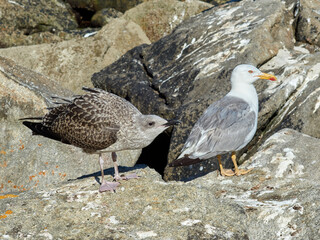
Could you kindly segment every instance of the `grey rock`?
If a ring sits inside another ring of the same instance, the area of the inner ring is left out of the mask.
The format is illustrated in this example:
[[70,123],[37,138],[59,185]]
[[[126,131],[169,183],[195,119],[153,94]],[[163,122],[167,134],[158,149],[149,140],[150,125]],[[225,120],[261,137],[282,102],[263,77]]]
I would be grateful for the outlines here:
[[[240,63],[250,63],[254,65],[261,65],[276,55],[280,48],[292,48],[294,43],[294,37],[292,24],[294,4],[286,4],[280,1],[255,1],[254,5],[249,1],[243,1],[214,8],[193,17],[179,25],[172,33],[149,46],[140,46],[128,52],[116,62],[93,76],[92,81],[95,87],[106,89],[128,99],[144,113],[152,112],[169,119],[175,117],[183,121],[180,127],[174,129],[171,140],[168,162],[174,160],[178,155],[193,125],[201,114],[212,102],[217,100],[226,94],[230,88],[230,74],[233,68]],[[204,167],[202,172],[191,170],[187,167],[173,168],[167,168],[165,172],[165,180],[191,179],[216,169],[216,160],[196,165]],[[256,85],[260,93],[266,85],[260,81]],[[278,110],[272,107],[269,112],[275,112]],[[262,120],[262,125],[266,124]]]
[[128,20],[134,21],[136,23],[142,28],[152,43],[156,41],[172,32],[174,28],[187,19],[213,6],[212,5],[204,2],[195,0],[191,1],[165,0],[151,0],[140,4],[133,8],[125,12],[123,17]]
[[[18,197],[1,200],[1,209],[9,210],[13,212],[5,218],[5,224],[1,224],[0,236],[8,235],[13,238],[23,238],[29,236],[34,239],[40,239],[45,236],[55,239],[67,236],[71,239],[79,239],[83,238],[94,239],[195,239],[204,238],[233,239],[248,239],[245,222],[247,218],[244,210],[238,205],[229,200],[221,201],[215,197],[207,197],[207,190],[196,185],[168,184],[164,183],[160,176],[151,169],[143,167],[139,170],[134,170],[141,176],[140,180],[123,182],[119,190],[114,194],[100,194],[96,191],[97,185],[93,183],[93,179],[84,179],[58,185],[50,189],[33,193],[20,193]],[[34,213],[32,219],[23,224],[30,212]],[[222,211],[229,215],[228,219],[221,218]],[[138,189],[142,190],[137,194]]]
[[105,8],[98,11],[92,16],[91,21],[91,25],[97,27],[101,27],[107,24],[110,20],[110,19],[115,18],[121,17],[123,14],[120,12],[112,8]]
[[[231,2],[228,0],[206,0],[203,2],[207,2],[215,6],[227,3],[227,2]],[[239,1],[240,0],[237,0],[233,2]]]
[[310,44],[316,45],[320,48],[320,2],[317,0],[301,0],[300,3],[301,4],[300,11],[298,17],[297,27],[296,32],[296,36],[298,41],[306,42]]
[[[284,239],[288,238],[307,239],[317,239],[320,235],[319,229],[314,228],[315,224],[318,220],[317,213],[320,209],[319,202],[319,189],[320,177],[317,172],[320,140],[298,132],[291,129],[284,129],[269,137],[258,151],[249,161],[245,162],[244,167],[254,167],[253,174],[259,175],[259,181],[255,181],[250,179],[243,179],[251,184],[257,184],[247,192],[234,196],[238,202],[242,202],[248,209],[252,207],[252,211],[258,210],[249,225],[253,226],[250,232],[250,236],[257,236],[253,239]],[[270,234],[267,229],[272,229]],[[247,200],[245,196],[250,196]]]
[[61,86],[76,93],[81,93],[81,86],[93,87],[89,77],[95,72],[110,64],[116,60],[128,50],[138,45],[150,42],[141,28],[136,24],[131,21],[123,19],[114,19],[112,22],[106,25],[92,37],[77,39],[73,39],[53,44],[45,44],[29,46],[21,46],[12,48],[0,49],[0,55],[12,59],[22,66],[45,75],[59,82]]
[[[61,181],[80,177],[84,175],[99,174],[98,157],[83,153],[80,149],[62,144],[39,136],[32,136],[31,131],[23,126],[19,118],[35,116],[42,116],[46,111],[46,107],[52,106],[52,101],[51,96],[56,96],[69,97],[73,93],[64,89],[59,84],[44,76],[22,67],[18,66],[15,62],[1,57],[0,60],[0,127],[0,180],[1,192],[9,192],[15,190],[23,191],[32,189],[35,190],[46,188],[48,186]],[[133,166],[136,162],[142,150],[136,151],[123,151],[118,154],[119,164],[127,166]],[[110,163],[105,165],[106,169],[114,165]]]
[[65,39],[69,39],[76,36],[69,31],[76,29],[78,26],[75,16],[73,15],[70,7],[61,1],[49,0],[51,1],[38,0],[36,1],[20,0],[14,1],[1,1],[0,12],[0,24],[1,28],[0,35],[0,47],[3,48],[12,46],[25,45],[53,42],[57,42]]
[[[261,130],[256,134],[256,140],[252,142],[250,146],[249,155],[254,153],[259,145],[264,142],[266,138],[280,129],[288,127],[317,138],[320,138],[319,123],[318,119],[320,118],[319,107],[319,84],[320,79],[319,62],[320,56],[319,52],[314,53],[310,53],[305,45],[295,46],[293,50],[282,49],[276,56],[261,67],[262,70],[276,72],[278,77],[277,84],[268,87],[262,92],[260,96],[262,100],[261,105],[261,110],[259,114]],[[277,109],[276,113],[270,109]]]
[[79,9],[84,9],[88,11],[92,11],[95,12],[105,8],[113,8],[119,11],[124,12],[129,9],[143,2],[143,0],[113,0],[109,1],[101,0],[93,0],[95,1],[89,0],[66,0],[66,2],[70,4],[72,8]]
[[136,166],[134,170],[142,177],[138,180],[124,181],[115,194],[99,194],[96,190],[97,184],[92,177],[61,183],[41,191],[5,194],[0,201],[1,215],[7,216],[1,220],[0,233],[1,238],[64,239],[167,239],[252,239],[256,240],[275,239],[318,239],[320,235],[318,224],[320,204],[319,189],[320,177],[319,173],[320,161],[318,161],[320,140],[300,133],[291,129],[284,129],[271,136],[259,149],[257,153],[245,163],[246,167],[255,167],[251,173],[240,178],[224,178],[213,172],[187,183],[177,182],[164,182],[159,174],[144,165]]

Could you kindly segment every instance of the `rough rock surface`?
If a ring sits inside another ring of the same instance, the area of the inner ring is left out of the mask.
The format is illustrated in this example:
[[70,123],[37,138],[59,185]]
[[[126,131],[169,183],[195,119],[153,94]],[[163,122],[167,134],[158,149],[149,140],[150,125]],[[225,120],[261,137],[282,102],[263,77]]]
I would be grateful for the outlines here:
[[143,3],[125,12],[124,17],[125,19],[133,21],[139,25],[144,31],[152,43],[153,42],[158,40],[162,37],[169,34],[173,29],[183,21],[195,15],[208,8],[212,7],[212,5],[201,1],[185,1],[183,2],[175,0],[151,0]]
[[297,26],[297,31],[296,35],[298,41],[301,41],[320,46],[320,2],[317,0],[300,0],[301,8],[299,15],[298,14],[299,18]]
[[[75,178],[94,173],[99,176],[98,155],[91,155],[84,153],[78,148],[60,143],[40,136],[32,136],[31,131],[23,125],[18,119],[25,117],[34,117],[43,116],[46,111],[46,107],[53,106],[51,96],[71,97],[72,92],[66,90],[50,79],[40,74],[19,66],[11,60],[0,57],[0,146],[0,192],[21,191],[33,189],[42,189],[55,183],[61,181]],[[135,151],[124,151],[118,154],[119,161],[120,165],[129,166],[133,166],[136,162],[142,150]],[[113,175],[112,171],[113,167],[113,163],[106,163],[105,168],[111,167],[109,174]]]
[[113,8],[119,11],[124,12],[129,9],[147,0],[121,0],[113,1],[97,0],[91,1],[93,0],[66,0],[73,8],[78,9],[85,9],[85,10],[94,12],[106,8]]
[[92,16],[91,21],[91,25],[95,27],[101,27],[105,25],[110,22],[113,18],[118,18],[122,16],[123,14],[120,12],[112,8],[105,8],[98,11]]
[[92,74],[113,62],[130,49],[138,45],[145,43],[150,43],[145,34],[137,24],[123,19],[115,19],[103,28],[95,35],[91,37],[79,39],[74,39],[53,44],[47,44],[0,49],[0,55],[15,60],[18,64],[35,71],[41,73],[59,82],[61,86],[79,94],[82,86],[92,87],[90,79]]
[[97,190],[98,184],[92,177],[62,183],[41,191],[20,193],[14,192],[0,196],[0,211],[1,216],[0,235],[2,239],[32,238],[37,239],[149,239],[251,239],[259,240],[272,239],[318,239],[320,235],[318,223],[319,223],[320,196],[319,187],[320,177],[319,173],[320,161],[318,161],[320,140],[285,128],[271,137],[260,147],[258,152],[244,164],[255,169],[250,174],[237,178],[224,178],[213,172],[188,183],[176,182],[164,182],[159,174],[143,165],[137,166],[135,170],[142,178],[126,182],[123,182],[116,193],[99,194]]
[[[292,50],[283,49],[279,51],[278,55],[261,67],[262,70],[270,70],[278,73],[279,80],[278,85],[265,89],[262,106],[260,114],[269,120],[260,137],[260,142],[265,140],[262,136],[268,136],[282,128],[289,127],[314,137],[320,138],[319,121],[320,116],[319,105],[320,94],[319,90],[320,78],[320,66],[319,62],[320,56],[320,52],[311,53],[302,45],[296,47]],[[270,106],[277,106],[278,111],[273,117],[269,111]],[[269,98],[265,97],[268,95],[272,97]]]
[[78,27],[76,19],[69,7],[60,1],[54,0],[39,0],[35,1],[21,0],[10,1],[4,0],[0,0],[0,24],[1,28],[0,35],[0,48],[21,45],[27,45],[52,42],[57,42],[66,39],[74,38],[76,36],[69,31],[74,30]]
[[[271,1],[255,1],[255,5],[250,1],[242,1],[238,3],[229,4],[208,10],[183,22],[169,35],[149,46],[140,46],[128,52],[116,62],[92,76],[92,81],[95,86],[112,91],[119,95],[128,99],[144,113],[152,112],[163,116],[168,119],[175,117],[182,120],[182,124],[173,131],[168,159],[169,163],[176,158],[193,125],[206,107],[226,94],[230,87],[230,74],[233,68],[240,63],[249,63],[260,66],[276,55],[279,49],[286,48],[291,49],[294,44],[293,12],[295,5],[289,2],[275,0]],[[203,167],[203,171],[189,172],[189,167],[167,168],[165,174],[165,179],[190,179],[216,169],[216,160],[197,164]],[[269,106],[269,112],[272,114],[276,112],[278,106],[285,103],[281,102],[274,106]],[[266,83],[261,81],[256,84],[260,93]],[[264,117],[258,119],[263,127],[269,119]]]

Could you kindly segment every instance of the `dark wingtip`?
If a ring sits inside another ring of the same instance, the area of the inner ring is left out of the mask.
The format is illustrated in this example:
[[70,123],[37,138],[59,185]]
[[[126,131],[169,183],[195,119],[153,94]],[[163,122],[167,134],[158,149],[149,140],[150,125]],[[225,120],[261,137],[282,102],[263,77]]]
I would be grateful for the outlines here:
[[184,157],[174,160],[173,162],[169,163],[169,167],[173,167],[186,166],[191,165],[202,161],[204,161],[198,158],[193,159],[188,157],[190,156],[186,155]]
[[43,117],[27,117],[25,118],[19,118],[18,120],[22,121],[27,120],[43,120]]
[[32,135],[40,135],[54,140],[62,142],[66,144],[70,144],[69,142],[63,139],[58,135],[52,132],[51,129],[43,125],[42,122],[37,122],[23,121],[22,124],[32,130]]

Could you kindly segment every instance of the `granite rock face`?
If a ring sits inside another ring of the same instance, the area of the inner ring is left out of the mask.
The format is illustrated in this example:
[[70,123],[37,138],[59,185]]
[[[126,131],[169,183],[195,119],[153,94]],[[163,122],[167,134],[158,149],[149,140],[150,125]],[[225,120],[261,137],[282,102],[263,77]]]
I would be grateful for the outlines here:
[[212,5],[201,1],[188,1],[166,0],[153,0],[151,1],[147,1],[125,12],[124,17],[125,19],[133,21],[139,25],[144,31],[152,43],[156,41],[172,32],[173,29],[183,21],[213,6]]
[[102,27],[108,23],[114,18],[118,18],[122,16],[123,14],[120,12],[112,8],[105,8],[98,11],[92,16],[91,21],[91,25],[97,27]]
[[[150,44],[150,41],[145,32],[148,29],[159,29],[161,36],[165,34],[184,19],[210,6],[209,4],[203,3],[197,1],[189,3],[182,3],[178,1],[166,1],[161,3],[158,1],[150,1],[150,3],[139,6],[128,11],[124,17],[117,18],[118,13],[109,9],[111,11],[112,19],[109,18],[108,24],[98,31],[92,32],[84,37],[76,37],[70,40],[56,43],[17,47],[0,49],[0,55],[12,59],[22,66],[45,75],[59,82],[63,87],[79,94],[82,86],[92,86],[90,79],[93,73],[97,72],[118,59],[129,50],[141,44]],[[148,17],[152,13],[154,18],[156,12],[161,13],[165,9],[170,9],[170,11],[166,11],[166,15],[161,18],[161,23],[166,29],[160,30],[155,21],[148,21]]]
[[[230,73],[235,66],[241,63],[249,63],[260,66],[276,55],[280,49],[285,48],[292,49],[294,45],[294,13],[295,5],[293,1],[255,1],[255,5],[250,1],[243,1],[214,8],[197,15],[179,25],[172,33],[149,46],[144,45],[133,49],[124,55],[116,62],[92,76],[94,86],[114,92],[119,95],[128,99],[144,113],[152,112],[168,119],[176,117],[181,120],[183,124],[173,130],[168,158],[169,163],[177,157],[193,125],[204,110],[213,102],[225,95],[230,88]],[[202,167],[203,171],[189,172],[190,167],[166,168],[165,175],[165,180],[188,180],[216,169],[216,160],[197,164]],[[271,115],[277,111],[277,107],[285,103],[280,101],[276,106],[269,106],[269,111]],[[265,82],[260,81],[256,84],[259,93],[267,86]],[[269,118],[259,118],[260,126],[265,126]],[[267,101],[260,97],[261,102]]]
[[54,0],[42,0],[32,1],[22,0],[8,1],[2,0],[0,6],[0,24],[1,28],[0,35],[0,48],[3,48],[12,46],[36,44],[52,42],[56,42],[67,39],[74,38],[76,34],[72,34],[70,31],[75,30],[78,26],[75,16],[72,12],[70,6],[66,5],[62,2]]
[[296,36],[298,41],[306,42],[310,44],[320,46],[320,2],[316,0],[301,0],[300,3],[301,5],[301,9],[298,16],[299,18],[298,20]]
[[[302,45],[290,51],[285,49],[279,51],[278,55],[261,67],[264,70],[270,70],[279,73],[279,84],[272,88],[268,88],[265,90],[266,96],[268,93],[271,97],[261,104],[262,108],[259,114],[268,116],[268,106],[277,105],[278,111],[271,119],[269,115],[269,121],[262,135],[264,136],[272,134],[280,129],[288,127],[317,138],[320,138],[319,124],[318,120],[320,116],[319,107],[319,101],[320,67],[319,62],[320,56],[319,52],[311,53]],[[279,102],[285,103],[279,106]]]
[[92,87],[90,78],[93,73],[112,63],[128,50],[138,45],[145,43],[151,43],[139,26],[133,22],[122,19],[115,19],[105,26],[93,36],[79,39],[74,39],[53,44],[47,44],[28,46],[23,46],[12,48],[0,49],[0,55],[14,60],[20,65],[32,70],[43,74],[59,82],[61,86],[79,94],[82,86]]
[[[12,191],[21,191],[43,189],[55,183],[72,179],[91,174],[99,175],[98,155],[91,155],[83,153],[81,149],[54,141],[40,136],[32,136],[31,131],[23,125],[19,119],[26,117],[38,117],[42,116],[47,112],[46,108],[52,106],[54,100],[50,96],[72,97],[72,92],[66,90],[49,78],[25,68],[21,67],[12,61],[1,57],[0,60],[0,132],[0,192],[4,193]],[[133,166],[136,162],[142,150],[124,151],[118,154],[119,161],[120,165],[127,166]],[[111,167],[110,175],[113,175],[112,171],[113,167],[113,163],[106,163],[105,168]]]
[[318,161],[320,140],[289,129],[284,129],[268,138],[253,157],[245,163],[246,167],[255,167],[251,173],[242,177],[224,178],[213,172],[188,183],[176,182],[164,182],[159,174],[144,165],[135,166],[135,170],[142,178],[123,182],[116,193],[99,194],[97,190],[98,184],[92,177],[61,183],[40,191],[5,194],[0,199],[1,218],[0,235],[3,239],[31,238],[36,239],[77,239],[81,238],[96,239],[226,239],[253,239],[257,240],[274,239],[318,239],[320,235],[318,224],[319,220],[320,198],[319,186],[320,176],[318,172],[320,161]]
[[95,1],[89,0],[66,0],[71,6],[72,7],[76,9],[85,9],[85,10],[94,12],[106,8],[113,8],[119,11],[124,12],[129,9],[143,2],[143,0],[114,0],[110,1],[100,0],[93,0]]

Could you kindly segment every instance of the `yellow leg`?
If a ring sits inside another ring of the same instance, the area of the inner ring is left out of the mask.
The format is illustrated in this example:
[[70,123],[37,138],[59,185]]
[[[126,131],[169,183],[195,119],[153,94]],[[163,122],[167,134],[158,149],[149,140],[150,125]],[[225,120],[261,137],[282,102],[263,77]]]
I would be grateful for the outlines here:
[[236,158],[236,156],[235,152],[232,152],[232,154],[231,158],[234,165],[235,173],[235,175],[239,176],[240,175],[244,175],[250,172],[253,168],[247,170],[245,169],[238,169]]
[[221,160],[221,155],[217,155],[218,163],[219,161],[220,172],[222,176],[232,176],[236,174],[230,169],[227,169],[225,170],[222,165]]

